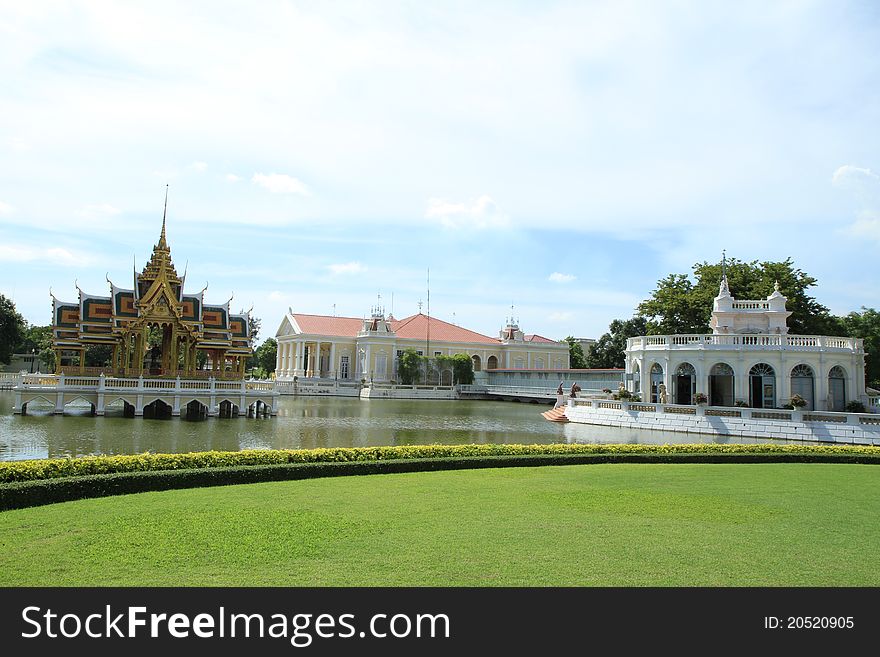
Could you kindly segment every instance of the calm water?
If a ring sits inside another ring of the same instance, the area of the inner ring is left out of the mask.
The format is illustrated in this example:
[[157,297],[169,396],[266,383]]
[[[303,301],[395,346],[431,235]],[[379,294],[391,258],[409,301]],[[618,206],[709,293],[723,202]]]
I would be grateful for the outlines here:
[[[633,430],[548,422],[539,415],[550,406],[524,403],[473,401],[408,400],[362,400],[347,398],[280,398],[278,417],[261,419],[211,419],[195,422],[178,419],[160,420],[129,419],[119,416],[92,417],[79,410],[77,415],[56,416],[49,414],[12,416],[13,394],[3,390],[0,394],[0,460],[108,454],[283,448],[305,448],[424,444],[585,442],[590,443],[660,443],[711,442],[713,437],[690,434]],[[731,439],[730,442],[761,442],[754,439]],[[719,438],[714,442],[728,442],[728,438]]]

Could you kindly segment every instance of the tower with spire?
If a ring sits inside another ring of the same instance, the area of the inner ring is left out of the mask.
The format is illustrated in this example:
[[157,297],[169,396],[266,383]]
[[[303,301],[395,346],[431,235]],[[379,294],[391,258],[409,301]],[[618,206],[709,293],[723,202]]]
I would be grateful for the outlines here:
[[147,263],[139,274],[135,271],[132,289],[119,288],[107,277],[110,288],[110,297],[91,295],[79,289],[79,303],[62,302],[53,296],[53,343],[56,353],[56,367],[59,373],[70,367],[72,373],[85,373],[86,350],[93,345],[112,346],[111,362],[101,368],[106,374],[172,376],[198,376],[199,361],[209,363],[211,376],[226,378],[243,377],[246,360],[253,353],[249,325],[249,313],[232,314],[230,307],[231,299],[222,305],[205,305],[204,298],[205,289],[195,294],[184,292],[184,277],[179,276],[174,266],[167,237],[168,186],[167,185],[160,234]]

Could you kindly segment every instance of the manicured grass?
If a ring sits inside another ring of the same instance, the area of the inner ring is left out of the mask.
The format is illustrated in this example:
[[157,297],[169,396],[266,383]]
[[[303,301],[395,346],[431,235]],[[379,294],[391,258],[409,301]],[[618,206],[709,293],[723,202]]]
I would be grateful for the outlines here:
[[270,585],[293,586],[453,585],[792,586],[880,586],[876,557],[880,544],[880,468],[868,465],[816,464],[621,464],[420,473],[320,479],[149,493],[79,501],[0,513],[0,585],[154,585]]

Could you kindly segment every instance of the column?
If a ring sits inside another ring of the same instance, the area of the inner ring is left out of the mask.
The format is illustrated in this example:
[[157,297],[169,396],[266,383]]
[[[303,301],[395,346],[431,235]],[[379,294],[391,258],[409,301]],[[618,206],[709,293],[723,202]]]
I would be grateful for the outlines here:
[[80,374],[84,374],[86,349],[82,348],[80,351],[80,359],[79,368]]
[[818,369],[814,374],[814,384],[816,399],[814,403],[815,410],[829,410],[828,399],[828,378],[825,369],[825,362],[824,353],[820,352]]
[[738,400],[742,400],[748,402],[749,398],[749,373],[745,361],[745,354],[740,352],[736,360],[736,364],[734,368],[734,403]]
[[368,343],[365,348],[365,362],[364,366],[365,370],[362,374],[362,378],[369,380],[371,379],[372,369],[371,352],[371,348]]
[[510,353],[509,349],[505,351],[505,369],[510,369]]
[[527,369],[532,369],[532,355],[531,351],[527,351],[527,361],[526,366],[527,364]]
[[336,378],[337,376],[338,367],[336,363],[336,346],[335,342],[331,342],[330,345],[329,371],[328,375]]
[[293,344],[294,351],[293,356],[292,374],[295,376],[302,376],[302,370],[301,364],[302,356],[302,342],[297,340]]
[[780,357],[779,371],[777,377],[778,384],[777,399],[777,405],[781,406],[788,403],[791,397],[791,372],[790,374],[791,365],[783,353]]

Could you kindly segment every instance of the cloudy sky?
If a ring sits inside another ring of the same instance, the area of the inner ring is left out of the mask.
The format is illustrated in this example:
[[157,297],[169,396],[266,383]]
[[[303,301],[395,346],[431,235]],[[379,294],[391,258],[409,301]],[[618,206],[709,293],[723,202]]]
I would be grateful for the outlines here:
[[0,19],[0,288],[35,325],[50,322],[49,288],[63,300],[76,300],[75,282],[88,293],[105,294],[107,282],[130,287],[133,264],[142,269],[159,234],[165,185],[169,183],[168,235],[178,270],[188,267],[187,288],[197,292],[208,282],[207,300],[253,310],[270,336],[289,306],[298,312],[362,317],[378,300],[398,318],[417,312],[430,274],[431,314],[494,336],[512,310],[527,334],[598,337],[613,318],[626,318],[662,277],[727,253],[742,260],[787,258],[820,280],[814,296],[837,313],[880,304],[876,263],[880,233],[880,4],[862,1],[788,2],[392,2],[1,2]]

